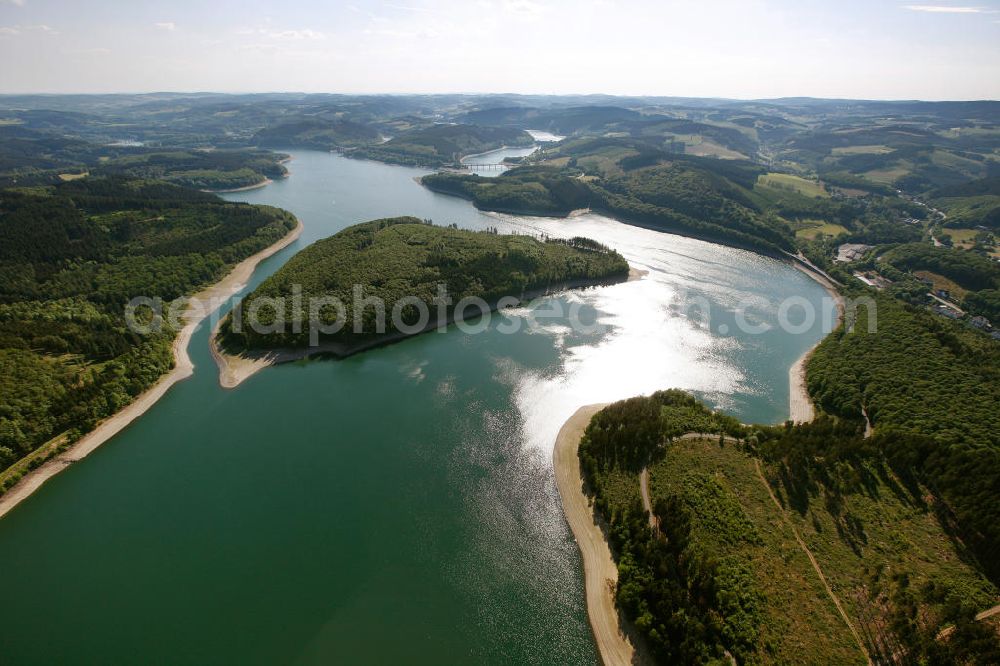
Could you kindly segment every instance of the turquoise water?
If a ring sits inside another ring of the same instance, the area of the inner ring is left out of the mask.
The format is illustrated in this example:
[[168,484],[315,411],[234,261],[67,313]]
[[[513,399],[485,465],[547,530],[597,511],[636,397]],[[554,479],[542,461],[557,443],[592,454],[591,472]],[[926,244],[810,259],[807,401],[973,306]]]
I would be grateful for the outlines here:
[[[293,151],[292,177],[259,190],[226,196],[291,209],[306,225],[300,241],[259,266],[251,288],[308,243],[362,220],[407,213],[469,228],[498,226],[507,231],[590,236],[616,247],[648,275],[640,281],[561,295],[496,317],[481,334],[431,333],[341,361],[306,362],[269,368],[230,392],[219,388],[203,324],[190,344],[196,371],[127,430],[55,478],[0,522],[0,567],[6,600],[0,607],[0,660],[4,663],[596,663],[597,657],[587,623],[579,556],[561,512],[551,468],[551,447],[560,424],[580,405],[676,386],[692,390],[745,421],[780,421],[788,415],[787,370],[796,358],[824,334],[821,324],[795,335],[774,329],[762,335],[739,334],[733,312],[740,301],[752,303],[750,320],[774,324],[780,299],[796,296],[818,308],[825,294],[819,286],[785,265],[749,253],[620,224],[594,215],[558,221],[479,214],[467,202],[427,192],[412,180],[422,171],[347,159],[321,152]],[[573,305],[590,329],[581,333],[547,311]],[[711,321],[701,321],[684,304],[700,299],[712,309]],[[502,334],[497,325],[521,323],[520,333]]]

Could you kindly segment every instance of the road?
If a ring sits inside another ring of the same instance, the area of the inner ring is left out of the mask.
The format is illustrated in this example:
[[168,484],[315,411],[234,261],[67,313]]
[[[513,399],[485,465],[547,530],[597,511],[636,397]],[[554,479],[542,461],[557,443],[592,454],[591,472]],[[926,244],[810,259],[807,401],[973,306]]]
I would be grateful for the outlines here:
[[[981,621],[1000,614],[1000,604],[979,613],[975,617],[975,621]],[[939,640],[945,638],[954,632],[955,626],[950,626],[943,629],[938,633],[937,638]]]

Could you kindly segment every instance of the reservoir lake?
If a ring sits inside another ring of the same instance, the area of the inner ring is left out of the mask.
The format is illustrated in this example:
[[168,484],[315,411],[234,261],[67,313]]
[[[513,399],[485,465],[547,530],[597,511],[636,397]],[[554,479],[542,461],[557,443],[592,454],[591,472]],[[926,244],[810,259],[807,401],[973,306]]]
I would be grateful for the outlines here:
[[[293,212],[305,225],[299,241],[260,264],[246,289],[251,289],[302,248],[357,222],[408,214],[466,228],[556,236],[587,236],[615,248],[647,275],[640,280],[544,298],[492,317],[478,334],[453,327],[338,361],[308,361],[268,368],[233,390],[222,390],[208,347],[209,321],[202,324],[189,345],[196,374],[177,385],[125,431],[59,475],[0,521],[0,571],[4,571],[6,603],[0,605],[0,659],[5,663],[290,663],[461,663],[598,664],[587,619],[580,557],[561,510],[551,466],[551,448],[561,425],[578,407],[674,387],[685,389],[746,422],[779,422],[788,417],[788,369],[830,329],[831,307],[821,286],[788,265],[753,253],[632,226],[589,213],[564,220],[491,215],[476,211],[468,201],[432,193],[414,181],[427,171],[349,159],[325,152],[292,150],[291,177],[256,190],[227,194],[227,199],[275,205]],[[793,333],[778,328],[779,305],[795,299],[788,318],[798,325],[804,305],[827,315]],[[748,324],[772,327],[762,334],[743,333],[736,314],[743,304]],[[588,326],[582,331],[567,325],[571,305]],[[500,325],[521,327],[514,335],[497,330]]]

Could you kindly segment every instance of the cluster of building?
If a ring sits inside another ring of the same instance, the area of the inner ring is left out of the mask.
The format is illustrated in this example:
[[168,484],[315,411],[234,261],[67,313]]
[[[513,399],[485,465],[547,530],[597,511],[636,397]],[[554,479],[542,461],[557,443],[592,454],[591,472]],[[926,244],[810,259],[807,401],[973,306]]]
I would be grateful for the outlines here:
[[868,286],[881,290],[891,285],[892,281],[873,271],[869,271],[867,272],[854,272],[853,275],[857,279]]
[[835,261],[842,263],[849,263],[863,259],[865,255],[873,246],[864,244],[854,244],[846,243],[839,246]]

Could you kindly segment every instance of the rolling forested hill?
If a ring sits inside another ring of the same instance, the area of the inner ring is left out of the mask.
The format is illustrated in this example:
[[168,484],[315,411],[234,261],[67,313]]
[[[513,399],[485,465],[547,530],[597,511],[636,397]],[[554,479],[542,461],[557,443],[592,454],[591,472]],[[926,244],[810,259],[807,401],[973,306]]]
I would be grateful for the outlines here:
[[439,166],[458,163],[462,156],[493,150],[505,146],[530,146],[533,142],[532,137],[521,129],[460,125],[438,125],[406,132],[382,144],[349,152],[351,156],[399,164],[427,166]]
[[460,116],[460,122],[486,126],[504,126],[543,130],[561,134],[573,134],[586,131],[601,131],[622,123],[634,122],[642,117],[637,111],[614,106],[600,106],[594,105],[552,109],[546,109],[531,107],[501,107],[476,110]]
[[641,142],[625,139],[582,139],[561,143],[537,159],[534,165],[516,168],[494,179],[458,174],[436,174],[422,178],[422,183],[433,190],[467,197],[482,209],[531,214],[564,214],[577,208],[589,208],[627,221],[681,234],[776,254],[793,247],[793,231],[780,219],[764,215],[758,199],[751,192],[758,177],[765,170],[749,163],[669,154]]
[[[1000,175],[994,175],[990,177],[934,190],[929,195],[933,204],[947,213],[946,227],[970,227],[983,226],[995,231],[1000,230]],[[1000,167],[993,168],[1000,174]]]
[[377,129],[361,123],[338,119],[326,121],[312,118],[287,122],[262,129],[255,134],[254,140],[259,146],[280,148],[299,147],[326,150],[362,145],[378,142],[381,135]]
[[87,175],[112,176],[161,180],[187,187],[210,190],[234,189],[259,184],[270,178],[283,178],[287,172],[282,162],[287,156],[269,151],[255,150],[229,150],[185,149],[159,150],[139,146],[94,144],[77,139],[27,129],[16,126],[0,126],[0,186],[48,185]]

